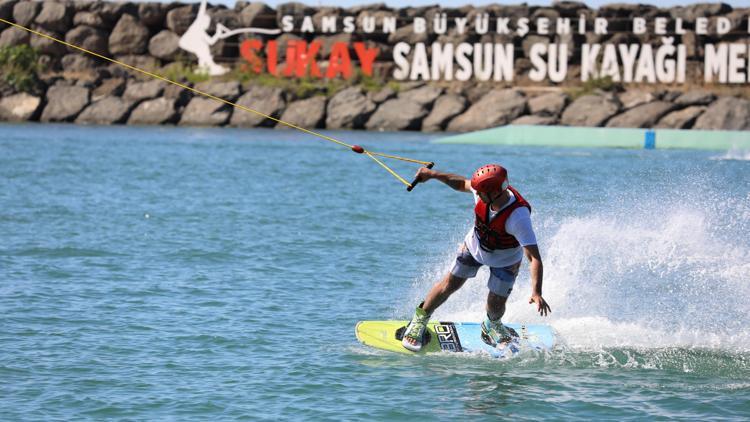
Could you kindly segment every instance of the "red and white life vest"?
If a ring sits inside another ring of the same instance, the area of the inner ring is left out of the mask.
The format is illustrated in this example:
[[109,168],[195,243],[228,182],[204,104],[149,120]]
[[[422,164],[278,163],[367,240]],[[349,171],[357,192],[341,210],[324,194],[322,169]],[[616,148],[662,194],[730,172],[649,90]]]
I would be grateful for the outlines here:
[[508,188],[515,196],[515,202],[502,210],[490,220],[490,208],[487,204],[480,200],[476,203],[475,210],[475,232],[483,249],[488,250],[509,249],[521,246],[513,235],[507,233],[505,229],[506,221],[514,210],[520,207],[527,207],[531,212],[531,206],[514,188],[509,186]]

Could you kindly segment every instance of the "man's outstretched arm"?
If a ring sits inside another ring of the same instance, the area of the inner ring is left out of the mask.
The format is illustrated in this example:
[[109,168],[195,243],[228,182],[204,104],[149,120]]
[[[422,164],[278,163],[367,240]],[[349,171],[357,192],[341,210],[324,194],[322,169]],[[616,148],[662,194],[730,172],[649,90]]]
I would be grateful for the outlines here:
[[532,291],[529,303],[536,303],[539,314],[545,317],[551,310],[551,309],[542,296],[543,266],[539,250],[537,245],[529,245],[523,247],[525,255],[530,262],[530,267]]
[[423,183],[431,179],[435,179],[440,181],[457,191],[466,192],[471,192],[471,185],[468,179],[460,175],[442,172],[423,167],[418,170],[415,176],[415,181],[419,183]]

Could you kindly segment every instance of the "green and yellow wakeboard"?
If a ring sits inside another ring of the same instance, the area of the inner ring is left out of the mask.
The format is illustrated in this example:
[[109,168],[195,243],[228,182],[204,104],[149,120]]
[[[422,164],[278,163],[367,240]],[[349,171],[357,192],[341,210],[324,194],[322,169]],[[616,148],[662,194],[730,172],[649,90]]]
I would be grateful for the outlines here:
[[406,354],[422,354],[442,352],[464,353],[485,352],[495,357],[503,359],[511,358],[524,350],[536,350],[541,351],[550,350],[556,345],[556,333],[549,325],[531,324],[505,323],[511,329],[512,337],[495,346],[491,345],[491,341],[482,334],[481,324],[473,322],[455,322],[429,321],[422,349],[418,352],[409,351],[402,346],[402,338],[408,321],[359,321],[356,326],[355,331],[358,340],[365,345],[379,349]]

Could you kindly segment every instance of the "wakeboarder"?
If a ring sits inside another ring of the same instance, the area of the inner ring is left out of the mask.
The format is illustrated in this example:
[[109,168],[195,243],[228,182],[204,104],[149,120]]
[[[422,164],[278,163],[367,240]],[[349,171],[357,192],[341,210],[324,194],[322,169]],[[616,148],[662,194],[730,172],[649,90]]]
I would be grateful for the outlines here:
[[437,179],[455,190],[474,194],[475,203],[475,222],[459,251],[452,269],[444,278],[432,287],[424,301],[416,308],[414,316],[404,332],[402,344],[406,349],[416,352],[421,349],[425,330],[431,314],[469,279],[475,276],[482,265],[490,267],[488,285],[489,290],[486,307],[486,316],[482,324],[483,337],[494,347],[512,336],[512,332],[500,321],[505,312],[505,305],[514,285],[524,254],[530,262],[532,292],[528,303],[536,303],[537,311],[544,317],[552,310],[542,296],[543,265],[530,217],[531,206],[516,189],[510,186],[506,169],[496,163],[479,167],[470,180],[458,175],[422,168],[416,174],[415,183],[423,183],[431,179]]

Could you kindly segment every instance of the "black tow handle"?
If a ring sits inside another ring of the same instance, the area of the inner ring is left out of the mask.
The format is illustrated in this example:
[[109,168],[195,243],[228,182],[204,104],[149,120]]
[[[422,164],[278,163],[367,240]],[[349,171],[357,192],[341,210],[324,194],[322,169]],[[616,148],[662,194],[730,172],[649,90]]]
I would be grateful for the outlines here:
[[[414,189],[413,188],[420,182],[418,182],[416,176],[412,181],[407,187],[407,191],[410,192]],[[431,169],[433,168],[434,164],[434,162],[431,162],[427,164],[426,168]]]

